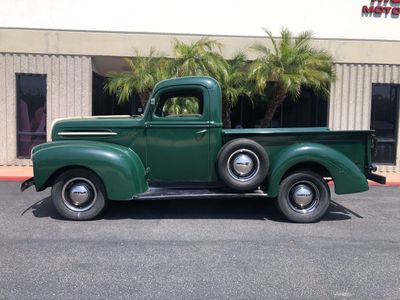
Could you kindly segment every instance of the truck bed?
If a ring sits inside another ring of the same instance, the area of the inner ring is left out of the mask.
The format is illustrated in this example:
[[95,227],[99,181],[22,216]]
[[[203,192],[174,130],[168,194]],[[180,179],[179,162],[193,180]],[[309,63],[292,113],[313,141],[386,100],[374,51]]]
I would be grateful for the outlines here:
[[254,140],[261,144],[266,150],[269,156],[272,166],[276,157],[289,146],[293,144],[314,143],[325,145],[343,154],[356,164],[363,173],[368,173],[370,167],[368,163],[370,160],[371,137],[374,131],[368,130],[354,130],[350,131],[346,130],[337,131],[333,131],[326,127],[312,127],[308,128],[265,128],[243,129],[223,129],[223,144],[232,139],[241,138],[246,138]]

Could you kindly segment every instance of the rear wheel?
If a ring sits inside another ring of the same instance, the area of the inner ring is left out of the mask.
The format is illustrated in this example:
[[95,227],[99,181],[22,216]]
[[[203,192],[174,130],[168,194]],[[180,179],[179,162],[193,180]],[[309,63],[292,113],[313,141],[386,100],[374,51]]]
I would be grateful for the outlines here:
[[51,194],[53,203],[60,215],[67,219],[74,220],[89,220],[94,218],[102,212],[106,204],[105,191],[103,183],[96,174],[89,170],[80,168],[67,170],[58,177],[53,185]]
[[283,215],[293,222],[303,223],[307,223],[319,221],[329,208],[330,200],[330,192],[329,187],[323,178],[319,174],[309,171],[299,171],[288,176],[281,182],[277,203],[279,208]]

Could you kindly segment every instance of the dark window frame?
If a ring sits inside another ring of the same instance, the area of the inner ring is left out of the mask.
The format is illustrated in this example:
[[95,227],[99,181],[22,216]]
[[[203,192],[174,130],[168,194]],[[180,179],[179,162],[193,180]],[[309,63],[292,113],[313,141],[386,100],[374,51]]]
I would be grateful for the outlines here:
[[393,144],[393,156],[390,161],[383,162],[374,160],[374,157],[372,158],[374,163],[381,165],[385,165],[392,166],[396,165],[397,157],[397,153],[399,145],[398,140],[399,127],[400,123],[399,119],[400,115],[400,84],[388,83],[372,83],[371,88],[371,105],[370,126],[371,130],[372,128],[373,106],[374,86],[386,86],[390,88],[390,96],[391,98],[393,89],[395,94],[394,97],[396,102],[395,105],[395,114],[394,125],[393,140],[387,140],[383,139],[382,138],[380,142],[378,136],[376,144],[383,143],[389,143]]
[[[15,95],[16,99],[16,128],[17,151],[17,159],[31,159],[30,154],[25,156],[26,155],[20,155],[21,150],[21,146],[20,135],[29,135],[35,137],[41,137],[45,136],[45,141],[47,137],[47,126],[45,126],[45,132],[25,132],[21,131],[20,126],[19,117],[20,117],[19,113],[21,109],[20,106],[20,84],[19,84],[21,76],[37,76],[44,77],[45,87],[44,85],[45,91],[45,106],[47,109],[47,74],[41,73],[31,73],[15,72],[15,87],[16,91]],[[47,121],[47,113],[46,115],[46,123]]]

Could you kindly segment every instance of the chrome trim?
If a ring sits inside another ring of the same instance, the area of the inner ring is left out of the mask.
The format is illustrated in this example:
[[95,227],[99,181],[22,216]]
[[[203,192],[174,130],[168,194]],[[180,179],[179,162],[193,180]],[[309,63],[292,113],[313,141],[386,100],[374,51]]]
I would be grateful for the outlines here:
[[234,159],[233,164],[233,168],[236,173],[240,176],[245,176],[247,175],[253,170],[254,166],[253,160],[248,155],[244,154],[238,154]]
[[202,134],[207,132],[207,129],[202,129],[204,130],[197,131],[196,134]]
[[83,204],[89,199],[90,195],[90,190],[88,186],[86,184],[82,183],[83,184],[77,184],[72,186],[69,191],[69,197],[72,201],[74,205],[79,206]]
[[[81,177],[75,177],[67,181],[63,186],[61,194],[64,205],[69,209],[75,212],[83,212],[88,210],[93,207],[93,206],[97,200],[97,192],[95,187],[93,183],[89,180],[85,178]],[[75,190],[75,187],[83,186],[81,185],[86,184],[85,189],[88,194],[85,201],[82,202],[76,198],[71,200],[71,192]]]
[[288,200],[290,208],[296,212],[301,214],[305,214],[312,213],[318,205],[320,201],[320,193],[317,186],[313,182],[306,180],[302,180],[297,182],[291,186],[288,190]]
[[114,136],[118,134],[119,133],[111,132],[58,132],[58,136]]
[[298,206],[302,208],[306,207],[312,202],[313,198],[313,192],[308,186],[304,184],[300,184],[294,188],[293,195],[293,199],[294,201]]
[[258,156],[252,151],[248,149],[239,149],[232,153],[229,157],[227,161],[227,168],[230,176],[234,179],[241,182],[246,182],[252,180],[259,172],[260,166],[260,162]]

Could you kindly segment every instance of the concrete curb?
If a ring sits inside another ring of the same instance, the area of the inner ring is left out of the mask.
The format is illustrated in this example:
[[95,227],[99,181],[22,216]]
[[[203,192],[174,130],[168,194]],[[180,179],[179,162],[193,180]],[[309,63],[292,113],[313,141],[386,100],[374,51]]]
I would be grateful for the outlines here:
[[400,186],[400,182],[387,182],[387,183],[383,185],[375,182],[368,182],[369,186]]
[[0,176],[0,181],[14,181],[21,182],[26,180],[32,177],[33,176]]

